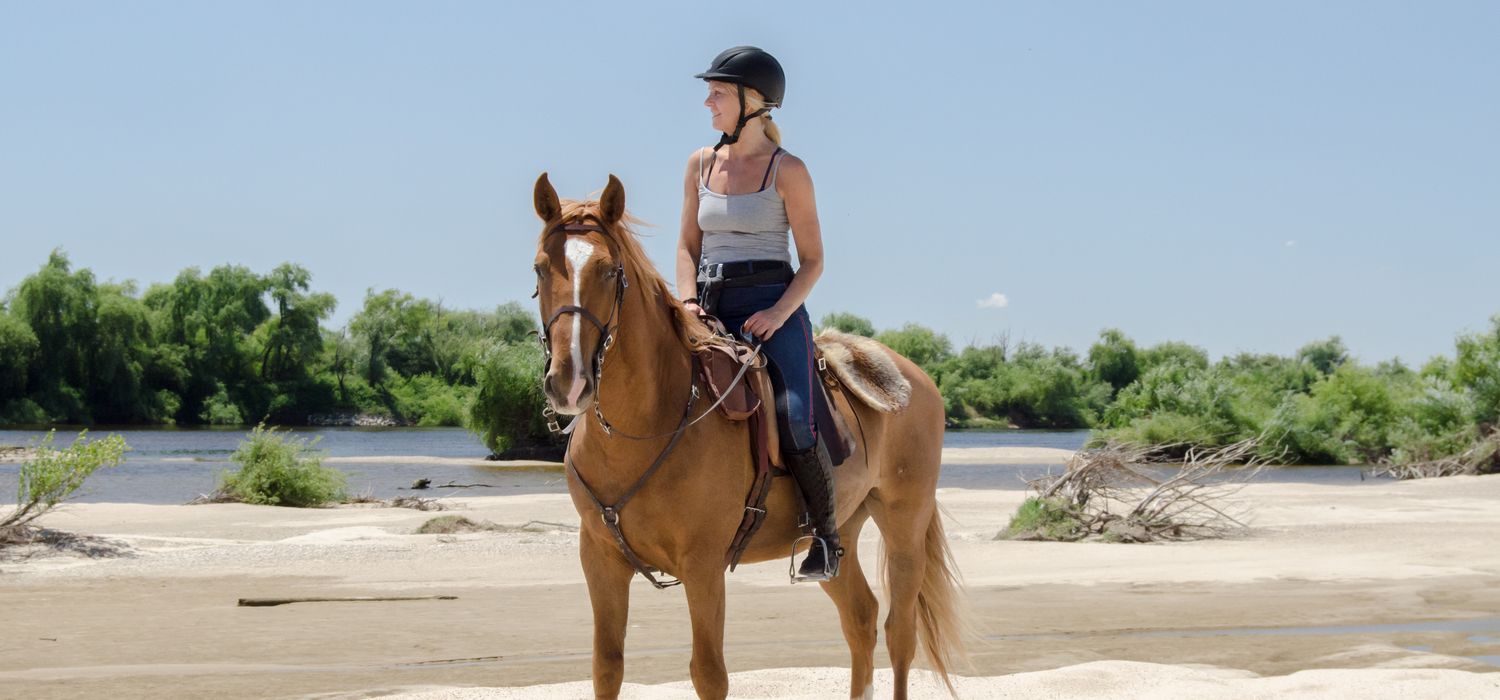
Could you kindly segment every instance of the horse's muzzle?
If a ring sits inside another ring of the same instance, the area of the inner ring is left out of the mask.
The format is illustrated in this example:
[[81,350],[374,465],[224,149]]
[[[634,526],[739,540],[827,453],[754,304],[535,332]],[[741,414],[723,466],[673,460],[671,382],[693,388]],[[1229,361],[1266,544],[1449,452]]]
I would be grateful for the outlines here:
[[551,406],[558,414],[571,416],[583,413],[591,404],[595,394],[592,375],[586,372],[576,372],[570,367],[554,366],[545,377],[543,383],[544,395]]

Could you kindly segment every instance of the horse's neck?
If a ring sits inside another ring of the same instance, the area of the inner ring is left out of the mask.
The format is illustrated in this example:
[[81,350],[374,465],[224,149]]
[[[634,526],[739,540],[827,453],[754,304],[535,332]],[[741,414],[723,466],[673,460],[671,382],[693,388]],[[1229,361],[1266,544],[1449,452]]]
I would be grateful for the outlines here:
[[[692,356],[679,340],[668,309],[647,290],[625,296],[614,346],[607,352],[595,398],[613,430],[636,436],[669,434],[681,422],[692,388]],[[594,416],[583,415],[584,428],[571,445],[575,463],[594,486],[602,491],[615,491],[615,487],[628,487],[651,462],[670,438],[635,440],[605,434]],[[694,416],[706,406],[700,401],[694,405]]]

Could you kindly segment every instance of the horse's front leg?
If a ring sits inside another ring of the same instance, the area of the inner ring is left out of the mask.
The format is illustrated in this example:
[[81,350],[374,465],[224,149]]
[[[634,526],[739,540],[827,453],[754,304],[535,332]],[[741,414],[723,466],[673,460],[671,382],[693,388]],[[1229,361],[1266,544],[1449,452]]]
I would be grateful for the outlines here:
[[625,561],[615,544],[591,536],[585,531],[580,536],[580,555],[591,601],[594,621],[592,675],[596,698],[613,700],[618,697],[623,679],[624,665],[623,654],[628,615],[630,581],[636,572]]
[[693,575],[683,578],[692,625],[693,648],[690,666],[694,688],[700,698],[719,700],[725,698],[728,692],[728,675],[724,661],[723,648],[725,620],[725,577],[722,562],[714,561],[701,566]]

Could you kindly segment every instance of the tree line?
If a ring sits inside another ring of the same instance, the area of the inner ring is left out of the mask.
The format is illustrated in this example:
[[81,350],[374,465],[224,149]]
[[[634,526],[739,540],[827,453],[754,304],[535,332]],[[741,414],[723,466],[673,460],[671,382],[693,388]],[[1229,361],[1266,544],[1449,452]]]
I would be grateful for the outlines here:
[[915,361],[939,384],[951,427],[1092,428],[1094,445],[1109,439],[1143,445],[1213,448],[1256,437],[1258,456],[1276,463],[1326,464],[1423,462],[1457,455],[1474,446],[1500,424],[1500,315],[1493,317],[1487,330],[1457,337],[1453,356],[1436,356],[1415,370],[1394,359],[1371,365],[1357,363],[1338,336],[1309,343],[1292,355],[1240,353],[1211,363],[1205,350],[1176,340],[1141,348],[1120,330],[1106,329],[1082,356],[1069,348],[1003,341],[955,350],[947,337],[915,324],[877,334],[866,319],[840,313],[824,319],[824,324],[875,337]]
[[178,425],[305,424],[313,416],[346,413],[386,415],[399,424],[468,426],[480,432],[497,452],[519,441],[546,439],[539,421],[527,420],[523,405],[539,406],[539,391],[531,387],[541,366],[533,313],[512,302],[490,311],[457,310],[393,289],[367,292],[362,307],[342,330],[324,327],[337,303],[331,294],[313,291],[311,273],[289,262],[263,274],[238,265],[184,269],[172,282],[153,284],[142,293],[134,283],[99,282],[89,269],[74,270],[66,254],[55,250],[40,270],[24,279],[0,301],[0,424],[174,424]]
[[[367,291],[361,308],[341,330],[324,327],[337,302],[330,294],[312,291],[312,274],[290,262],[263,274],[235,265],[184,269],[172,282],[153,284],[142,293],[133,282],[99,282],[88,269],[74,270],[63,252],[54,250],[44,265],[0,299],[0,424],[304,424],[316,416],[349,413],[384,416],[399,424],[465,426],[479,434],[493,452],[551,442],[541,418],[541,357],[534,311],[511,301],[490,311],[458,310],[393,289]],[[952,428],[1093,428],[1097,439],[1215,447],[1258,436],[1263,456],[1280,462],[1333,463],[1430,460],[1462,451],[1500,421],[1500,315],[1485,332],[1458,337],[1453,357],[1439,355],[1415,370],[1395,361],[1360,365],[1337,337],[1309,343],[1291,356],[1243,353],[1211,362],[1203,349],[1175,340],[1142,348],[1119,330],[1104,330],[1086,352],[1004,341],[955,349],[948,337],[915,323],[879,332],[867,318],[833,312],[818,324],[876,338],[916,362],[938,383]]]

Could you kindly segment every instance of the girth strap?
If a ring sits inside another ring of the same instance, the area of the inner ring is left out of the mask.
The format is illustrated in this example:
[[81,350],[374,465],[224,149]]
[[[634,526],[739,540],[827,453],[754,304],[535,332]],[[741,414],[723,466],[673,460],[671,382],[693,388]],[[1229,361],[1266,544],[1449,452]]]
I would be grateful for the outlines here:
[[751,437],[751,447],[755,461],[755,476],[748,494],[744,514],[725,558],[725,563],[732,573],[751,540],[763,523],[767,514],[766,503],[773,480],[769,450],[775,447],[767,444],[768,428],[759,410],[748,418]]

